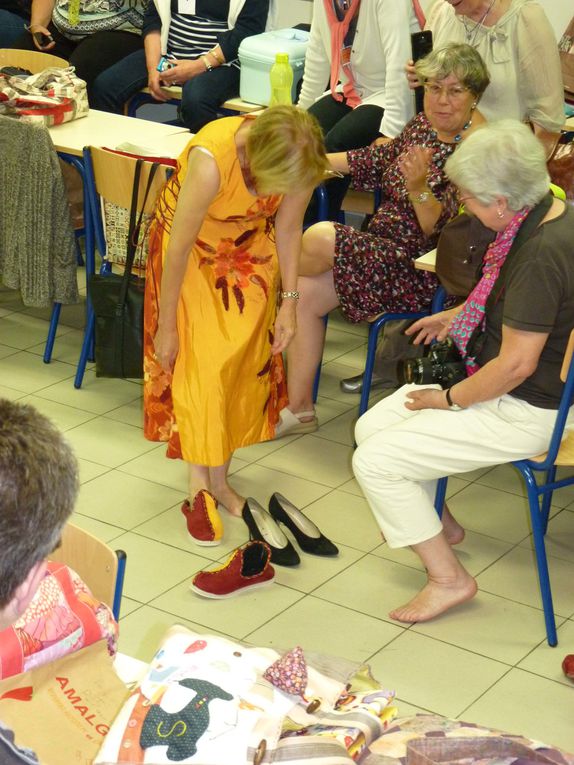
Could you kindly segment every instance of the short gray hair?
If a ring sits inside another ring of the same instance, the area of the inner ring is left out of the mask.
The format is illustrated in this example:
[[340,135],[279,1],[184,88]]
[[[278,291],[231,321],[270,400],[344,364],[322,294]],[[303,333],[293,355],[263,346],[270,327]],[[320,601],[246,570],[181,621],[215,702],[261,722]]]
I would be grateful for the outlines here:
[[490,81],[489,73],[480,55],[472,46],[466,44],[450,43],[432,51],[425,57],[419,60],[415,66],[415,71],[419,79],[423,84],[430,80],[440,81],[452,75],[456,76],[463,85],[467,88],[478,98],[483,94]]
[[0,557],[0,610],[10,603],[17,588],[22,584],[33,567],[50,553],[58,543],[63,527],[74,507],[78,488],[78,466],[73,451],[57,428],[32,406],[0,399],[0,538],[2,546]]
[[482,126],[469,136],[446,162],[445,169],[450,180],[458,187],[469,193],[483,204],[489,205],[499,197],[506,197],[510,209],[517,211],[526,206],[533,207],[548,193],[550,180],[547,169],[545,148],[525,124],[513,119],[505,119]]

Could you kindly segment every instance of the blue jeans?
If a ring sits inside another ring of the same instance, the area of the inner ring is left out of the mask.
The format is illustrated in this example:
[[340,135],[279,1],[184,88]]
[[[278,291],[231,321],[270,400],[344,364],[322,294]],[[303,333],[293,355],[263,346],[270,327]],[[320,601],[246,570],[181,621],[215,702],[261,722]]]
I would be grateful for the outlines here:
[[[235,67],[221,66],[201,74],[183,84],[181,104],[179,108],[180,119],[190,131],[195,132],[218,116],[218,108],[226,99],[239,95],[239,69]],[[121,114],[127,101],[147,85],[148,78],[144,51],[137,51],[106,70],[96,78],[93,87],[93,93],[90,104],[94,109]]]
[[25,27],[26,21],[21,17],[11,12],[0,9],[0,48],[4,48],[11,47],[12,43],[25,32]]

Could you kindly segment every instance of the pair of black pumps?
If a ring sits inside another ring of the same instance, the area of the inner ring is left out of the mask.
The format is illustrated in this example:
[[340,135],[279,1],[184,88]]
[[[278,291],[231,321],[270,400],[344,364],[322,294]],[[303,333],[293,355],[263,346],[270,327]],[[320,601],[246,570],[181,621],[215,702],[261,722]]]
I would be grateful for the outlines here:
[[250,532],[250,538],[266,542],[271,550],[271,563],[282,566],[297,566],[300,562],[300,557],[290,541],[283,532],[279,525],[284,525],[293,535],[299,546],[304,552],[314,555],[331,557],[338,554],[339,550],[329,539],[325,537],[314,523],[280,493],[274,493],[269,500],[269,513],[253,498],[247,498],[242,511],[242,517]]

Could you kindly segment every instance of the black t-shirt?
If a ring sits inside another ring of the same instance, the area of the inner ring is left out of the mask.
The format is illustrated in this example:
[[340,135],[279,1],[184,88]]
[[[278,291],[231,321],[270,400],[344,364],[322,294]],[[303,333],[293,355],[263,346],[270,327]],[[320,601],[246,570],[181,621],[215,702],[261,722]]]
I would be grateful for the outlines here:
[[560,371],[567,343],[574,324],[574,209],[567,205],[565,211],[559,217],[540,226],[512,257],[510,261],[503,294],[492,308],[487,305],[486,318],[486,342],[476,361],[482,366],[499,354],[502,338],[502,325],[525,331],[549,333],[535,373],[509,393],[535,406],[547,409],[558,409],[563,384],[560,380]]

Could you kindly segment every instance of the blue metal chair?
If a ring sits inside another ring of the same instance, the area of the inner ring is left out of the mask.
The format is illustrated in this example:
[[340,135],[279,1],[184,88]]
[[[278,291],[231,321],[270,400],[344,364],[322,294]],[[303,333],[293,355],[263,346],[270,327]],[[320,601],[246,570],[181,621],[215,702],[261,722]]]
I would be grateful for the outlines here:
[[[564,386],[553,432],[547,453],[530,459],[520,460],[511,463],[518,469],[525,481],[531,519],[531,523],[548,644],[555,647],[558,643],[546,551],[544,538],[546,534],[552,497],[554,490],[574,483],[574,474],[561,479],[556,479],[556,471],[559,466],[574,467],[574,432],[564,437],[564,429],[570,409],[574,402],[574,364],[573,360],[574,342],[574,330],[572,330],[565,355],[560,376]],[[435,497],[435,508],[441,516],[448,478],[443,478],[439,480]],[[543,481],[538,483],[535,476],[536,472],[544,473]]]

